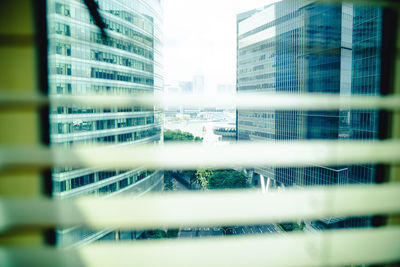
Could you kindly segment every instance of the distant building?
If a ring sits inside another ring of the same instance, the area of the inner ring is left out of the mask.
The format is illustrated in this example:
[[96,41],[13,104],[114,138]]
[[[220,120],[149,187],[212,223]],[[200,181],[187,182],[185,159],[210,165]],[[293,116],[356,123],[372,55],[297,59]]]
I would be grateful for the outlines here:
[[181,81],[180,83],[179,81],[179,86],[181,90],[181,93],[185,95],[192,95],[193,93],[193,82],[189,81]]
[[165,86],[164,90],[164,94],[167,95],[179,95],[181,92],[181,88],[174,86],[166,85],[168,86]]
[[[181,90],[181,94],[184,96],[192,96],[196,95],[195,90],[195,83],[190,81],[182,81],[178,83]],[[199,107],[198,107],[191,105],[182,105],[180,110],[182,114],[183,113],[190,114],[191,117],[195,117],[200,110]]]
[[[204,77],[201,75],[197,74],[193,76],[193,81],[181,81],[179,82],[179,86],[181,90],[181,94],[185,96],[203,96],[204,94]],[[181,108],[181,112],[183,113],[190,114],[191,117],[195,117],[200,110],[200,107],[192,105],[182,105]]]
[[197,74],[193,76],[193,89],[194,95],[203,96],[205,91],[204,84],[204,76],[200,74]]

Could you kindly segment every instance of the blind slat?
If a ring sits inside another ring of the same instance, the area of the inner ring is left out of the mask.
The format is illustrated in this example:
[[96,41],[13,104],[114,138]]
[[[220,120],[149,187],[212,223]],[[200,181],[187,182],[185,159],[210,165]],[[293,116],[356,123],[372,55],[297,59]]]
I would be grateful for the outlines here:
[[378,229],[350,230],[336,230],[314,234],[292,233],[285,236],[277,235],[251,236],[237,236],[229,238],[205,238],[198,240],[170,240],[146,241],[130,243],[119,243],[90,245],[76,250],[65,251],[48,248],[33,248],[29,249],[15,248],[0,248],[0,261],[7,266],[97,266],[227,266],[333,266],[386,263],[400,260],[400,227],[387,227]]
[[32,166],[41,167],[64,166],[119,168],[143,167],[150,169],[186,169],[209,168],[228,168],[234,166],[250,167],[259,166],[289,166],[332,165],[374,163],[398,163],[400,159],[400,141],[395,140],[381,141],[355,141],[322,140],[318,141],[282,141],[271,143],[261,142],[226,144],[216,146],[191,143],[169,143],[162,145],[116,146],[79,147],[68,149],[63,149],[36,147],[0,147],[0,168]]
[[283,192],[271,191],[267,194],[262,194],[258,191],[252,190],[224,191],[170,194],[149,194],[136,198],[132,196],[123,196],[104,199],[89,198],[89,197],[60,201],[45,199],[0,199],[0,212],[1,216],[0,229],[6,229],[12,226],[25,225],[51,226],[58,225],[85,225],[92,228],[98,228],[119,227],[129,229],[154,229],[168,227],[190,226],[237,225],[260,224],[281,221],[291,221],[335,217],[400,213],[400,203],[398,199],[400,192],[400,184],[388,184],[386,185],[369,185],[337,186],[297,189],[291,189]]
[[222,98],[215,97],[215,98],[195,96],[165,97],[161,97],[150,95],[142,95],[134,96],[124,95],[120,96],[112,95],[83,95],[79,96],[65,95],[52,95],[48,98],[38,95],[21,95],[13,93],[4,93],[0,95],[0,107],[9,108],[50,104],[57,106],[84,106],[109,108],[116,107],[129,107],[137,105],[150,107],[159,106],[180,106],[178,105],[201,107],[211,107],[222,108],[234,106],[240,109],[285,109],[292,110],[296,109],[311,110],[363,109],[373,109],[400,110],[400,96],[396,95],[386,96],[364,96],[360,95],[344,96],[332,94],[243,94],[235,96],[225,96]]

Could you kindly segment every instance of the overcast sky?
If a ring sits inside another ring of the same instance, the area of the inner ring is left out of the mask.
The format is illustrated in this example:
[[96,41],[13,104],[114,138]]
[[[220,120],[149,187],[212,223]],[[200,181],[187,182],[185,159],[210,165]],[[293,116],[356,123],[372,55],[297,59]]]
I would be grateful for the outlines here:
[[177,85],[179,81],[192,80],[193,75],[197,73],[202,73],[205,78],[205,88],[208,93],[212,93],[215,89],[216,84],[223,83],[230,83],[235,84],[236,48],[236,14],[261,7],[274,1],[275,0],[164,0],[164,60],[165,84]]

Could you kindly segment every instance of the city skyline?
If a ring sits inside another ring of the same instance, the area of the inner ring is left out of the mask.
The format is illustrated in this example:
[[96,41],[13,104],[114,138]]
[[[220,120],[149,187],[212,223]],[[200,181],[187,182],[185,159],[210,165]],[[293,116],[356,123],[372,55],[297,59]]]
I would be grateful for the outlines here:
[[205,93],[209,95],[217,95],[217,84],[236,84],[235,58],[236,48],[236,15],[241,12],[256,8],[260,8],[278,0],[264,0],[234,1],[224,0],[214,1],[210,0],[202,1],[168,0],[164,0],[164,50],[165,84],[172,85],[178,85],[180,81],[191,80],[193,76],[200,73],[205,77]]

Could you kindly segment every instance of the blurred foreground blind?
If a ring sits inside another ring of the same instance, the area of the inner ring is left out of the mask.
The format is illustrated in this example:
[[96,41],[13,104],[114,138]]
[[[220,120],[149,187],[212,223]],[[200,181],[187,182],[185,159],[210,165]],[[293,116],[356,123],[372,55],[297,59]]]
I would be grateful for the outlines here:
[[[2,127],[0,134],[0,266],[62,266],[195,265],[235,266],[323,265],[395,264],[400,261],[399,195],[400,129],[399,113],[400,103],[400,59],[398,53],[400,46],[398,3],[394,1],[368,1],[368,4],[376,4],[392,8],[389,33],[387,52],[390,59],[382,69],[386,96],[364,96],[304,95],[293,97],[289,95],[253,96],[216,101],[212,104],[224,106],[234,100],[238,108],[253,109],[257,108],[313,110],[328,109],[381,109],[387,111],[385,133],[387,140],[369,142],[332,140],[328,142],[308,141],[290,141],[256,144],[237,144],[230,146],[212,147],[193,145],[144,146],[131,149],[113,147],[85,147],[73,149],[53,148],[49,146],[47,53],[46,6],[45,1],[8,1],[2,2],[0,12],[0,86],[0,120]],[[158,169],[188,169],[202,167],[227,168],[237,166],[302,166],[309,163],[334,165],[364,163],[378,163],[387,165],[382,178],[383,184],[321,187],[264,193],[245,190],[230,192],[209,192],[166,195],[151,195],[138,198],[128,196],[97,199],[88,197],[69,200],[55,200],[51,198],[51,179],[49,169],[54,166],[71,166],[127,168],[131,166]],[[238,225],[347,216],[370,216],[381,215],[387,218],[385,225],[376,228],[331,230],[314,233],[292,233],[263,236],[247,236],[203,239],[199,240],[163,240],[131,243],[95,244],[72,250],[62,250],[54,248],[56,227],[82,225],[96,229],[112,228],[143,229],[187,226]],[[156,97],[130,98],[114,96],[98,97],[52,97],[52,103],[75,104],[103,107],[124,107],[136,104],[147,106],[162,105],[163,101]],[[184,104],[207,105],[212,101],[205,99],[180,99]],[[140,151],[142,158],[134,157],[135,152]],[[275,152],[272,156],[265,151]]]

